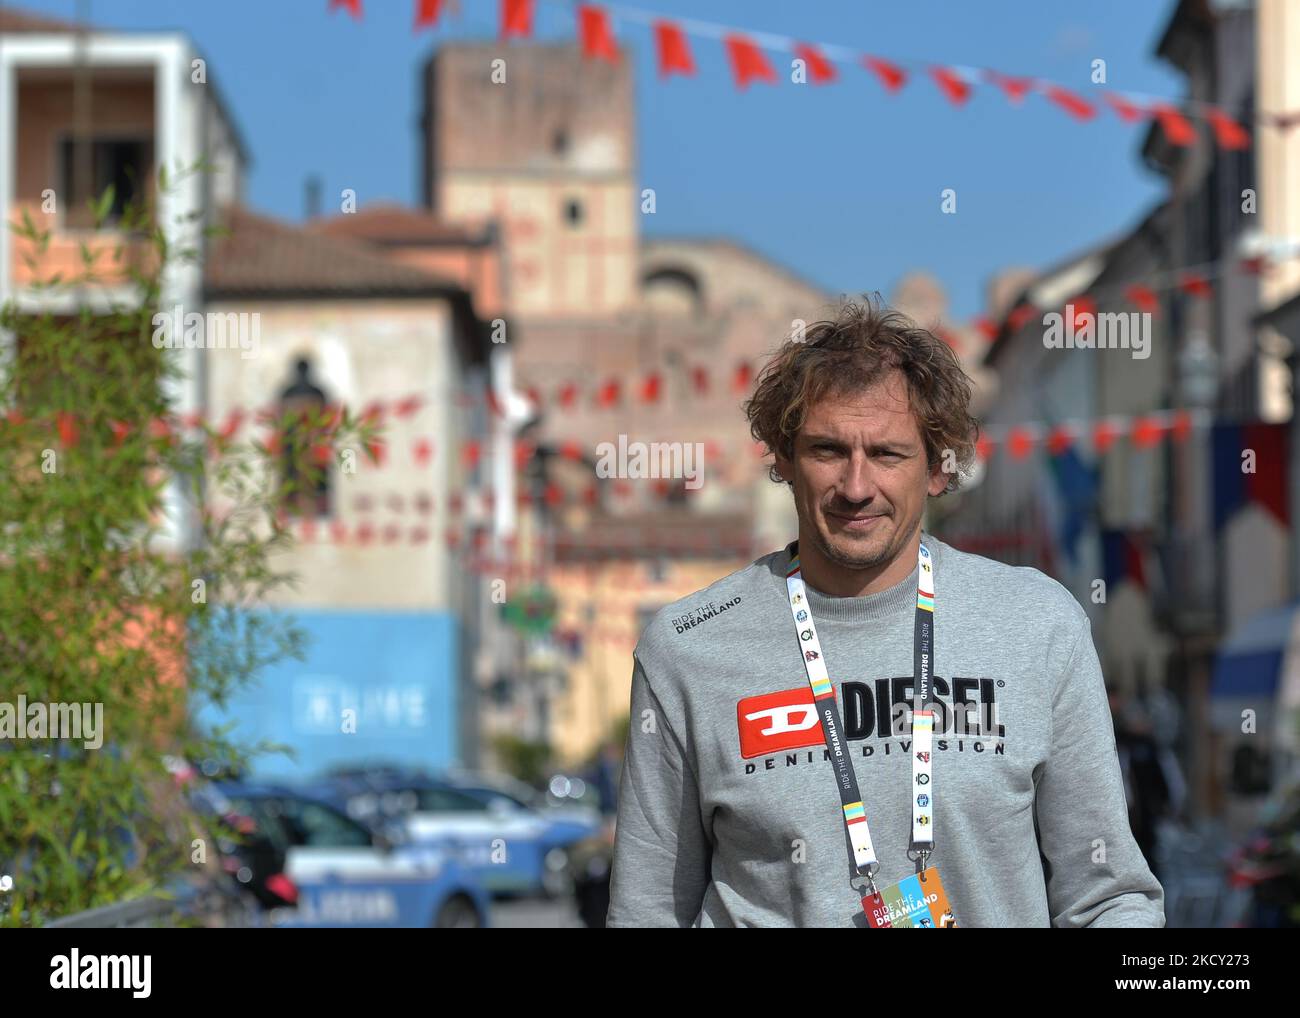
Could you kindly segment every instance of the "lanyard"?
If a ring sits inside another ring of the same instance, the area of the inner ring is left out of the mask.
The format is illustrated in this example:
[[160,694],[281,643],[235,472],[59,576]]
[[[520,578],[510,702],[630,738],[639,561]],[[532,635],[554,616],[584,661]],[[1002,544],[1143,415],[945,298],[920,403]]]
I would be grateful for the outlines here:
[[[873,877],[879,865],[870,836],[868,821],[846,741],[838,705],[803,584],[796,542],[787,577],[789,602],[808,679],[834,769],[855,871],[869,883],[873,895],[877,893]],[[934,599],[932,556],[924,541],[918,551],[918,585],[914,634],[914,698],[912,716],[912,827],[908,858],[916,851],[917,872],[921,872],[934,847],[933,813],[934,799],[931,760],[934,712],[923,707],[931,702]]]

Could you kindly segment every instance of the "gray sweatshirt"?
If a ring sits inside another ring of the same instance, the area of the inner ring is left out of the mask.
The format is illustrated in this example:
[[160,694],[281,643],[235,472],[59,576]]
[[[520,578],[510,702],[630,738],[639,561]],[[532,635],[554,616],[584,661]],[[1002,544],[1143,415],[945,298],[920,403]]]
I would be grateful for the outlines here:
[[[658,611],[635,647],[629,736],[620,787],[608,926],[841,927],[860,925],[841,804],[817,715],[802,706],[813,703],[784,583],[792,545]],[[935,851],[932,857],[959,927],[1162,927],[1164,895],[1131,835],[1111,716],[1087,614],[1065,587],[1033,568],[1009,566],[953,548],[922,532],[935,560],[934,690],[939,703],[933,745]],[[911,711],[917,571],[885,591],[854,598],[829,597],[808,586],[808,598],[840,709],[880,868],[875,876],[879,889],[916,873],[906,854],[911,825]]]

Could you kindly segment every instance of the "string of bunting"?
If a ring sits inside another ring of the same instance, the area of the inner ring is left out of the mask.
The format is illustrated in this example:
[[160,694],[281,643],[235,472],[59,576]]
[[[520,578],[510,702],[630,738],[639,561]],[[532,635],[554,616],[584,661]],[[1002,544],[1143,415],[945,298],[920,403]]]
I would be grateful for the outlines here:
[[[1078,122],[1093,121],[1105,109],[1125,124],[1155,121],[1171,145],[1186,147],[1195,143],[1198,133],[1193,120],[1207,125],[1216,144],[1227,151],[1249,148],[1250,134],[1233,113],[1216,104],[1196,100],[1162,97],[1098,87],[1095,101],[1055,81],[983,67],[944,64],[864,52],[837,44],[811,42],[788,36],[691,19],[666,17],[654,12],[618,4],[564,3],[573,12],[575,31],[586,59],[619,62],[615,23],[637,23],[652,29],[659,77],[694,76],[698,69],[689,39],[693,37],[722,42],[736,87],[742,91],[754,83],[777,84],[781,79],[766,52],[789,54],[803,62],[809,84],[824,85],[839,81],[837,63],[867,72],[888,95],[901,93],[915,78],[928,79],[947,103],[962,108],[980,85],[992,86],[1017,108],[1031,95],[1040,96]],[[500,38],[534,38],[536,0],[498,0]],[[447,12],[459,13],[459,4],[445,0],[415,0],[413,32],[436,28]],[[1286,131],[1300,122],[1300,113],[1256,112],[1255,123]],[[328,11],[345,10],[357,21],[363,17],[363,0],[329,0]]]
[[[1093,420],[1068,420],[1055,423],[1027,422],[982,433],[977,444],[977,456],[986,463],[1001,449],[1014,460],[1024,460],[1037,449],[1058,457],[1073,447],[1086,447],[1098,456],[1106,453],[1121,441],[1129,441],[1134,449],[1151,449],[1166,439],[1183,443],[1195,429],[1209,424],[1208,411],[1166,410],[1140,415],[1113,415]],[[395,521],[381,526],[366,519],[352,528],[338,519],[326,525],[309,519],[298,522],[298,534],[306,544],[322,540],[359,545],[427,542],[432,537],[427,525],[405,528]],[[491,488],[468,491],[452,492],[447,498],[448,517],[453,521],[444,534],[448,548],[481,547],[487,540],[486,531],[474,529],[466,503],[474,500],[480,513],[493,510],[496,496]],[[550,483],[540,498],[524,490],[516,496],[520,507],[531,507],[541,502],[551,507],[578,504],[594,505],[600,499],[598,486],[594,481],[576,492]],[[408,500],[399,493],[390,493],[385,504],[390,511],[400,514],[410,510],[426,515],[434,512],[434,495],[422,491]],[[376,510],[377,498],[362,493],[353,499],[353,511],[368,513]],[[623,479],[610,480],[610,489],[615,497],[627,497],[633,493],[633,482]],[[707,533],[673,547],[702,551],[712,550]],[[629,549],[644,542],[643,535],[629,533],[611,538],[614,544],[623,539]],[[657,495],[667,495],[672,483],[661,478],[652,485]],[[754,454],[762,456],[765,451],[761,443],[751,443]],[[463,527],[473,531],[467,538]]]
[[[981,436],[979,456],[987,460],[1001,447],[1017,460],[1027,454],[1042,440],[1050,453],[1059,454],[1075,442],[1087,438],[1098,455],[1106,452],[1118,439],[1130,439],[1138,449],[1154,444],[1166,435],[1181,441],[1195,423],[1190,412],[1165,410],[1134,416],[1111,416],[1091,422],[1062,423],[1050,426],[1031,422],[1008,426]],[[576,494],[553,483],[546,485],[540,497],[522,491],[517,498],[521,507],[541,503],[552,506],[582,503],[593,506],[599,499],[594,482]],[[77,416],[60,412],[52,423],[65,449],[75,447],[84,435],[84,426]],[[437,444],[433,436],[414,436],[410,441],[411,459],[416,466],[425,467],[431,464]],[[485,443],[476,439],[463,440],[459,449],[462,464],[471,471],[482,462],[486,454]],[[581,464],[594,457],[577,440],[566,440],[555,445],[555,453],[562,459]],[[521,439],[512,444],[515,468],[522,469],[537,455],[537,443]],[[706,460],[716,462],[735,451],[736,446],[710,439],[703,443]],[[611,478],[610,489],[616,497],[631,497],[634,481]],[[675,489],[670,479],[654,478],[650,486],[655,493],[665,497]],[[432,511],[431,495],[414,495],[411,504],[420,511]],[[376,444],[379,454],[373,465],[381,468],[393,462],[384,444]],[[756,442],[742,442],[757,459],[768,454],[764,444]],[[448,501],[453,514],[461,511],[464,497],[453,492]],[[25,422],[20,412],[12,411],[0,420],[14,425]],[[409,408],[416,398],[405,397],[392,403]],[[116,430],[119,422],[109,422],[119,443],[126,432]],[[492,502],[491,490],[486,488],[483,495],[490,509]],[[191,425],[199,419],[194,415],[186,415]],[[175,433],[160,430],[153,433],[164,436]],[[366,512],[374,503],[362,501]]]
[[[1251,275],[1263,275],[1285,259],[1300,256],[1300,243],[1278,255],[1228,259],[1158,272],[1124,284],[1086,290],[1066,300],[1057,310],[1073,309],[1076,325],[1081,316],[1095,314],[1100,302],[1123,301],[1139,311],[1159,316],[1161,294],[1176,292],[1198,301],[1214,298],[1217,281],[1232,270]],[[549,385],[528,384],[522,391],[538,410],[549,409],[570,412],[584,408],[611,411],[634,405],[653,406],[663,402],[667,391],[664,371],[652,369],[633,379],[612,376],[589,383],[570,379]],[[247,424],[270,426],[279,418],[280,409],[270,404],[257,408],[233,408],[219,423],[195,413],[154,419],[148,426],[151,435],[164,438],[184,429],[206,426],[225,441],[235,438]],[[701,362],[687,367],[692,396],[706,398],[723,384],[732,394],[747,395],[756,377],[753,361],[742,359],[721,373]],[[1006,329],[1013,333],[1050,310],[1024,299],[999,320],[980,315],[967,325],[991,344]],[[360,411],[359,419],[379,423],[389,418],[401,421],[413,417],[432,402],[424,394],[414,393],[393,399],[371,401]],[[462,391],[454,397],[462,408],[482,405],[496,418],[505,414],[494,392],[487,387],[476,394]],[[52,423],[65,447],[73,446],[90,422],[65,412]],[[436,445],[432,437],[424,436],[411,439],[410,457],[418,467],[431,463]],[[472,469],[484,454],[480,442],[470,440],[461,445],[462,462]],[[111,420],[106,425],[118,445],[130,432],[129,425]],[[584,458],[576,443],[564,443],[559,454],[574,461]],[[956,348],[960,341],[950,328],[938,325],[935,334]],[[370,446],[379,466],[388,461],[388,447],[382,442]],[[19,424],[22,415],[10,411],[8,421]],[[328,414],[338,413],[337,406],[326,406]]]

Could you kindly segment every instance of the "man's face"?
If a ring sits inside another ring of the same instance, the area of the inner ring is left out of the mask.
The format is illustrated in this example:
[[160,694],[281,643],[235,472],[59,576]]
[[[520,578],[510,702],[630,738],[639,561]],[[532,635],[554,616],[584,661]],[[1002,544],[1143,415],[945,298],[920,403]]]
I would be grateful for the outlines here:
[[905,548],[920,523],[927,495],[938,495],[948,483],[939,463],[929,470],[921,432],[909,407],[906,379],[896,368],[872,388],[848,395],[826,397],[810,408],[795,440],[792,459],[776,455],[777,472],[792,483],[801,534],[813,539],[826,558],[848,569],[872,569],[892,562]]

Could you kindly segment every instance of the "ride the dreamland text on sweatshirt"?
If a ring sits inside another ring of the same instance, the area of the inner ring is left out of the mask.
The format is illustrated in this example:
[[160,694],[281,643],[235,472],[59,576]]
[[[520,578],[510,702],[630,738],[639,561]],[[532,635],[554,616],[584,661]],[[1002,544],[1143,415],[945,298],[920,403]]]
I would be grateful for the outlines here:
[[[657,612],[634,650],[630,730],[620,787],[608,926],[850,927],[861,923],[841,805],[790,612],[786,584],[793,543]],[[1164,895],[1131,835],[1111,716],[1087,613],[1064,587],[1036,569],[1010,566],[958,550],[922,532],[933,558],[935,595],[933,686],[938,706],[933,741],[934,851],[928,864],[937,869],[958,927],[1162,927]],[[831,597],[807,586],[808,603],[820,637],[880,865],[874,879],[880,889],[916,873],[906,854],[911,826],[911,715],[917,568],[890,589],[859,597]]]

